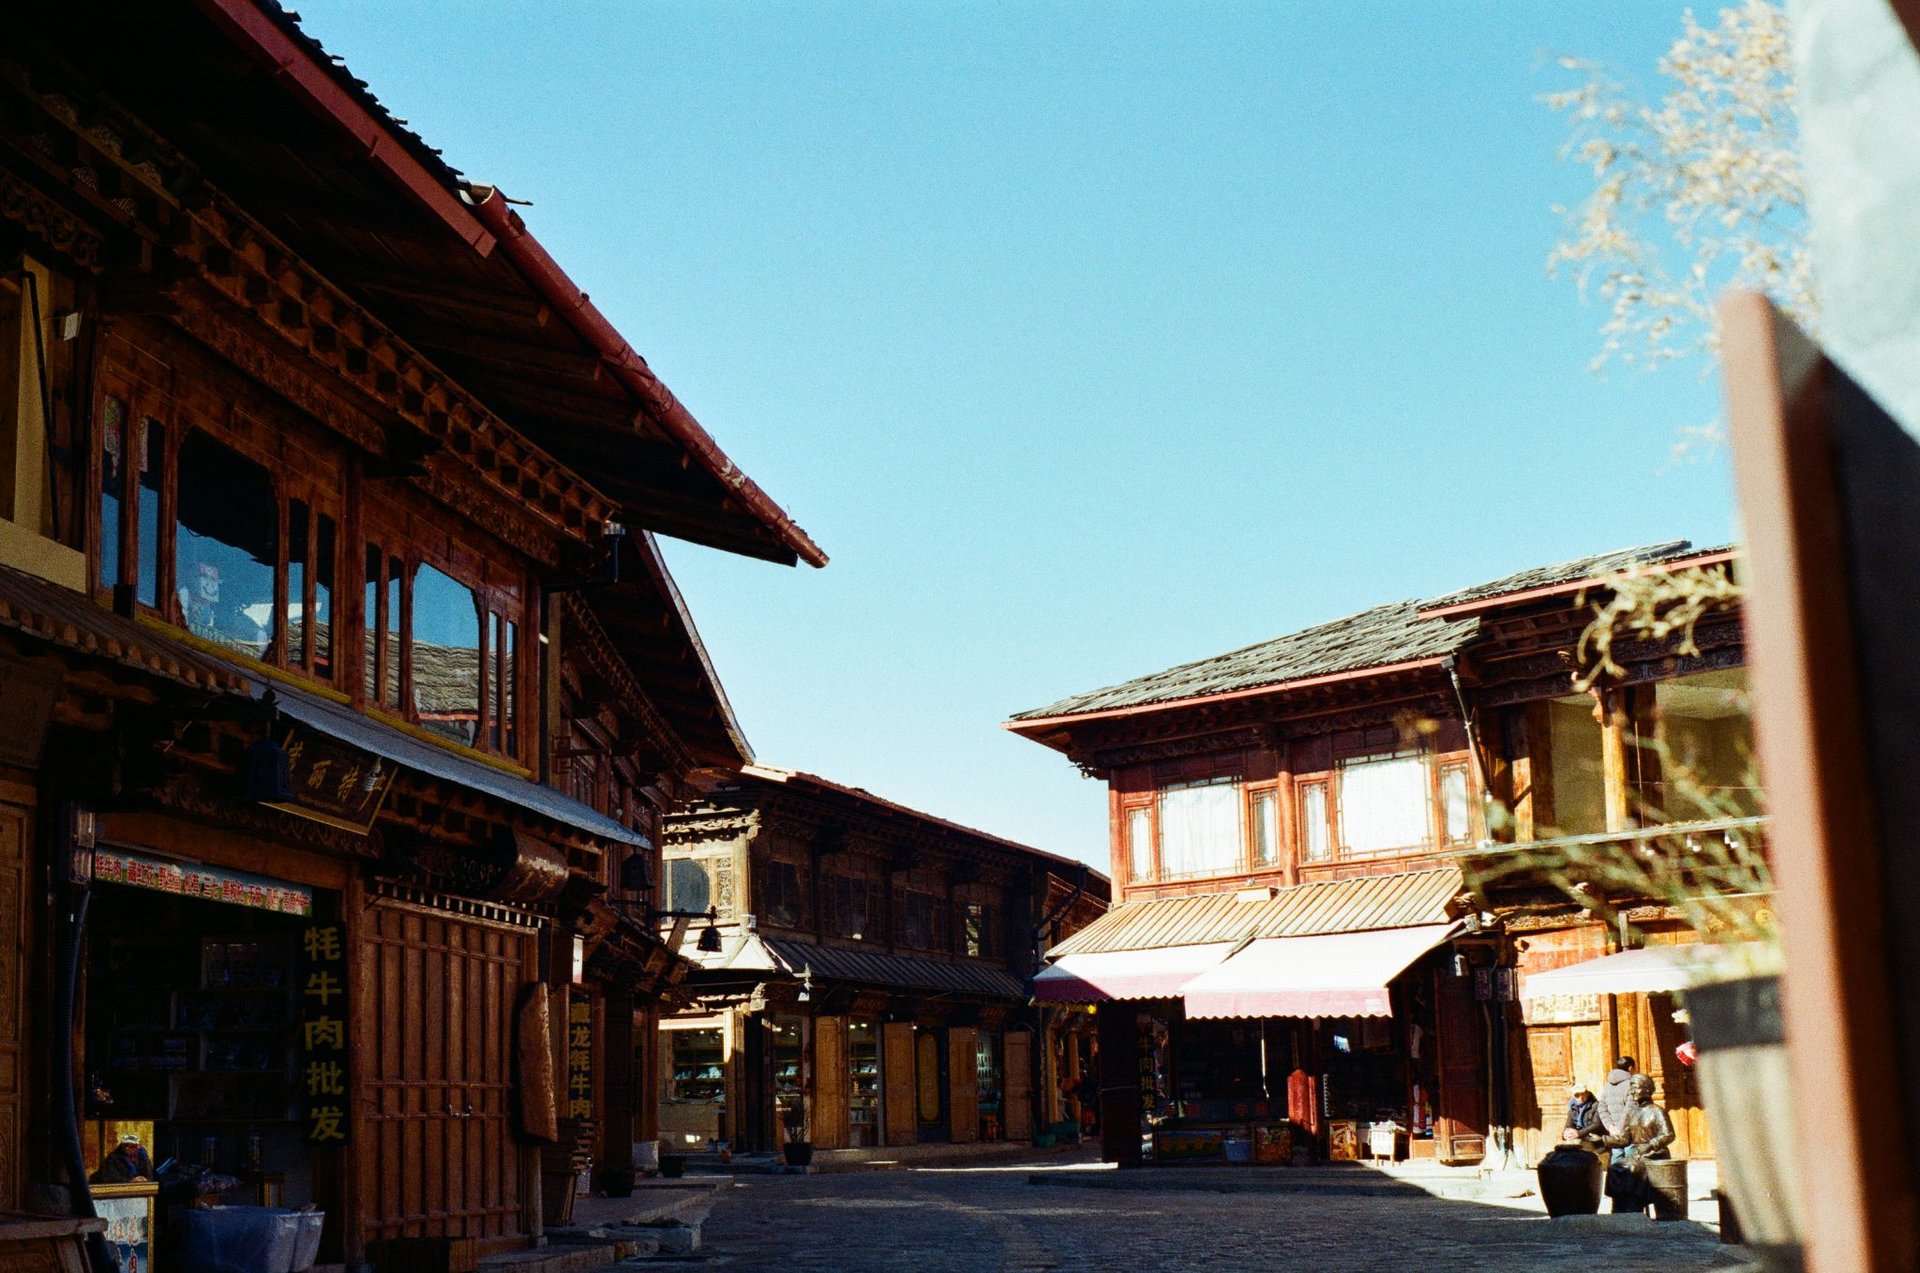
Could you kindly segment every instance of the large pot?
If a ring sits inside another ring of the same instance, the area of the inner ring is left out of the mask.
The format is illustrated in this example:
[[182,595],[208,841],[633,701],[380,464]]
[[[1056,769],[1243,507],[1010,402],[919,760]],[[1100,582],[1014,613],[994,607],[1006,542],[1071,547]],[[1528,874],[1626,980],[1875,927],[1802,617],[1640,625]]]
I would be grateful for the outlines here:
[[783,1153],[786,1164],[790,1166],[799,1167],[810,1165],[812,1160],[814,1147],[810,1142],[791,1141],[784,1144]]
[[1599,1209],[1605,1170],[1599,1157],[1575,1144],[1561,1144],[1542,1159],[1536,1168],[1541,1197],[1549,1217],[1596,1214]]
[[1805,1227],[1794,1159],[1794,1129],[1787,1105],[1791,1091],[1780,1010],[1778,977],[1768,976],[1699,985],[1685,991],[1702,1091],[1717,1154],[1720,1189],[1731,1198],[1746,1245],[1769,1273],[1795,1273],[1803,1267],[1800,1238]]

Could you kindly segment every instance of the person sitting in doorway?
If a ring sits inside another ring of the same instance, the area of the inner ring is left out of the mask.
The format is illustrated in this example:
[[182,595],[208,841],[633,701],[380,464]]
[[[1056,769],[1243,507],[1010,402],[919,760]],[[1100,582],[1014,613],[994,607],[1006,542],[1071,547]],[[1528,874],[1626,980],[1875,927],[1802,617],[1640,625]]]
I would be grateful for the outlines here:
[[153,1180],[153,1170],[150,1158],[143,1146],[139,1135],[129,1132],[121,1135],[115,1149],[106,1156],[101,1165],[90,1177],[91,1183],[116,1184]]
[[1568,1102],[1568,1112],[1561,1137],[1564,1142],[1580,1142],[1589,1137],[1600,1133],[1599,1103],[1591,1089],[1584,1085],[1576,1085]]

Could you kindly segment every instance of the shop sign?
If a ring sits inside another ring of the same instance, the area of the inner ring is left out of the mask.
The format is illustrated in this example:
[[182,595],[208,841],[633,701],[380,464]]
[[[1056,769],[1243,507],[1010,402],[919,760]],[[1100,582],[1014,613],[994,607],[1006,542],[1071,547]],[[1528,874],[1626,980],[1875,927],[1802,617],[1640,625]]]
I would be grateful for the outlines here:
[[346,936],[340,923],[309,924],[303,931],[300,987],[300,1088],[305,1139],[311,1143],[342,1143],[348,1140],[351,1080],[347,1030],[348,1014]]
[[591,1002],[576,993],[570,1000],[568,1021],[567,1112],[569,1118],[586,1119],[593,1117],[592,1080],[593,1022]]
[[287,802],[266,802],[269,807],[361,834],[368,833],[393,780],[394,768],[380,759],[289,720],[280,741],[287,757],[293,795]]
[[1557,1025],[1596,1022],[1601,1018],[1601,996],[1597,994],[1566,994],[1533,997],[1521,1001],[1523,1022],[1528,1025]]
[[385,849],[385,868],[433,890],[463,896],[518,903],[546,901],[557,897],[567,884],[568,870],[564,851],[557,846],[528,835],[502,828],[498,833],[472,844],[456,845],[425,838],[408,840],[389,835]]
[[311,915],[314,895],[310,889],[285,882],[216,867],[170,861],[115,848],[98,847],[93,850],[93,880],[136,887],[189,898],[225,903],[293,915]]

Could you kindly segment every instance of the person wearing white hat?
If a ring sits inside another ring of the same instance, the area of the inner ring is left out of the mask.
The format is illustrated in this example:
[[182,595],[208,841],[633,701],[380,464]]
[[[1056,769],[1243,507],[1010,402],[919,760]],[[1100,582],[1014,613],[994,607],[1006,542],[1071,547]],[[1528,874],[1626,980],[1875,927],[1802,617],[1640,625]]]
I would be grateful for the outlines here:
[[138,1134],[129,1132],[121,1135],[115,1148],[105,1159],[90,1179],[94,1183],[116,1184],[152,1180],[153,1172],[150,1158]]

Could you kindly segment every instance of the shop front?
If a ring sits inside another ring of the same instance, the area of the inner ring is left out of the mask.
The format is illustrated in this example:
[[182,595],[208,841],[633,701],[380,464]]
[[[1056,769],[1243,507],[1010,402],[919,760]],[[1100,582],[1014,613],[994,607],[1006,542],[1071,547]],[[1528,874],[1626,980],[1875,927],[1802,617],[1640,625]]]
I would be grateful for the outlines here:
[[[1317,884],[1237,902],[1232,896],[1127,904],[1054,950],[1055,962],[1034,979],[1037,1001],[1089,1005],[1099,1025],[1100,1113],[1104,1157],[1120,1163],[1217,1161],[1265,1163],[1421,1157],[1456,1163],[1477,1162],[1486,1152],[1485,1056],[1475,970],[1455,942],[1461,927],[1445,913],[1450,881],[1440,877],[1412,890],[1411,904],[1385,916],[1429,922],[1317,932],[1365,882]],[[1133,945],[1144,933],[1221,939],[1161,946]]]

